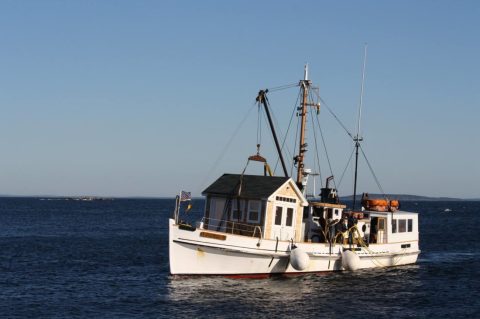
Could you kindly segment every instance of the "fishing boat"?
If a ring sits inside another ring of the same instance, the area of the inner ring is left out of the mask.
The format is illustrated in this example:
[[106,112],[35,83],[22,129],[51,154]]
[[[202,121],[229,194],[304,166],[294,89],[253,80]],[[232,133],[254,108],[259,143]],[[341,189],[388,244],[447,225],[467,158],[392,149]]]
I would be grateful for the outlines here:
[[328,177],[318,197],[307,196],[308,179],[313,170],[307,167],[306,154],[308,147],[306,140],[307,114],[320,109],[320,103],[312,99],[314,87],[308,77],[308,68],[306,65],[303,79],[296,84],[300,89],[300,101],[296,107],[299,124],[299,137],[295,155],[292,162],[296,172],[294,177],[289,175],[283,155],[284,151],[276,133],[273,123],[267,96],[268,90],[261,90],[256,99],[258,106],[265,112],[283,173],[275,177],[266,159],[260,154],[260,144],[255,155],[248,157],[248,162],[261,162],[264,167],[264,175],[250,175],[245,173],[245,169],[240,173],[222,175],[204,190],[205,202],[203,219],[191,224],[182,221],[182,205],[190,200],[190,194],[185,192],[177,197],[175,210],[169,220],[169,249],[170,271],[171,275],[222,275],[232,277],[264,277],[274,275],[338,271],[397,266],[415,263],[420,253],[419,246],[418,213],[401,211],[398,201],[387,198],[370,198],[364,193],[360,207],[356,207],[356,192],[358,157],[361,138],[358,130],[353,139],[356,149],[355,181],[353,205],[350,209],[340,201],[333,176]]

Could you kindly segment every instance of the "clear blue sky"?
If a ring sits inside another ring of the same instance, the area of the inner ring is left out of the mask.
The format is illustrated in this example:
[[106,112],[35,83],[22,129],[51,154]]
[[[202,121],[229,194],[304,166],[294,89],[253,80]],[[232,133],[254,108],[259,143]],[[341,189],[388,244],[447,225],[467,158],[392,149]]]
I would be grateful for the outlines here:
[[[1,1],[0,7],[0,194],[35,195],[172,196],[182,189],[190,190],[196,195],[223,172],[241,172],[248,156],[255,152],[255,110],[247,121],[222,160],[212,168],[241,119],[251,107],[259,89],[297,82],[302,76],[304,63],[310,63],[310,77],[320,88],[322,96],[352,131],[359,99],[363,45],[366,41],[369,46],[363,120],[364,148],[386,192],[439,196],[480,197],[480,104],[480,1],[67,1],[54,1]],[[335,175],[341,174],[351,150],[351,143],[323,110],[328,145]],[[273,112],[280,114],[295,102],[295,91],[292,98],[271,96]],[[363,163],[359,191],[378,192]],[[352,194],[350,169],[348,181],[342,182],[341,194]],[[263,143],[270,142],[265,133]]]

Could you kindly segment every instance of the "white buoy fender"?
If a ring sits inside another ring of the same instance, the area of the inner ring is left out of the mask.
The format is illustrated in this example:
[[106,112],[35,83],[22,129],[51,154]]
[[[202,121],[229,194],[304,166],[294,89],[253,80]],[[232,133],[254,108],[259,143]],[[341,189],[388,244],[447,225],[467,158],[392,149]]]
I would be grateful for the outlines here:
[[303,250],[299,248],[296,248],[291,251],[290,256],[290,263],[295,270],[301,271],[307,269],[309,265],[310,261],[308,254]]
[[347,251],[342,252],[342,265],[344,269],[353,271],[357,270],[360,266],[360,257],[355,253],[349,250],[345,250]]

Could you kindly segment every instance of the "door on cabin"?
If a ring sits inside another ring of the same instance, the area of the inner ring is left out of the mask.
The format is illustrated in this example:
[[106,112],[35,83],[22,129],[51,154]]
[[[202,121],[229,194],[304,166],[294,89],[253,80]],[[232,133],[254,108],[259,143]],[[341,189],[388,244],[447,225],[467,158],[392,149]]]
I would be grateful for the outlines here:
[[378,226],[377,239],[377,243],[386,243],[386,218],[378,218]]
[[296,210],[293,205],[276,205],[275,208],[272,229],[272,238],[280,240],[290,240],[295,238],[295,230]]

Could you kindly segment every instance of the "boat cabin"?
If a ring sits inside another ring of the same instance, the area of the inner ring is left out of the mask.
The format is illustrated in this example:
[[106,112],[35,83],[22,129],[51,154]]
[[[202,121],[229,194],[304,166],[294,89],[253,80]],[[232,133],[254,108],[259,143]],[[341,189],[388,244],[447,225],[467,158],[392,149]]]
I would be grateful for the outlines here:
[[239,235],[269,239],[303,241],[302,223],[303,215],[303,208],[309,204],[296,184],[291,178],[284,177],[229,174],[224,174],[201,193],[206,197],[206,204],[203,228],[206,229]]
[[370,215],[369,225],[367,234],[369,243],[375,244],[373,243],[383,244],[387,243],[409,241],[418,240],[418,214],[416,213],[402,211],[388,212],[366,211],[365,212]]
[[347,244],[383,244],[418,240],[418,214],[416,213],[401,211],[371,211],[367,210],[357,211],[346,210],[344,205],[319,202],[310,202],[309,211],[309,217],[306,222],[305,241],[319,243],[327,243],[331,242]]
[[[202,227],[204,229],[236,235],[276,240],[292,240],[296,242],[358,244],[382,244],[414,240],[418,240],[418,214],[396,210],[385,211],[381,209],[373,210],[367,210],[363,206],[361,211],[346,210],[346,205],[340,204],[334,188],[322,188],[321,199],[308,202],[292,178],[282,177],[233,174],[224,174],[202,192],[206,199],[205,213]],[[356,226],[353,232],[352,225]]]
[[367,193],[363,193],[361,201],[362,205],[362,213],[367,218],[361,226],[363,231],[364,239],[366,242],[374,244],[381,244],[406,241],[413,241],[419,239],[418,232],[418,213],[400,211],[400,202],[397,200],[390,200],[386,198],[376,199],[371,199]]
[[380,244],[418,240],[418,214],[398,210],[400,205],[397,200],[375,199],[369,199],[368,194],[364,194],[362,201],[362,209],[358,211],[346,210],[346,206],[339,203],[339,199],[335,188],[330,188],[328,178],[326,187],[322,188],[320,201],[311,200],[305,211],[304,222],[305,226],[304,241],[319,243],[336,243],[361,245]]

